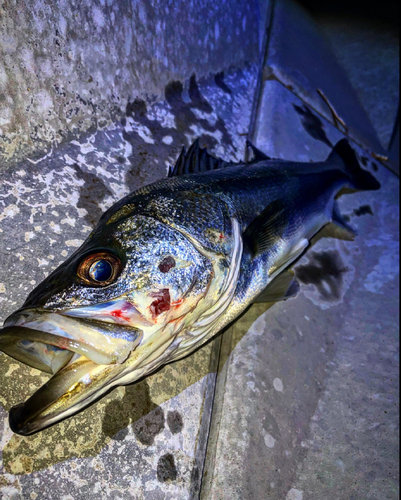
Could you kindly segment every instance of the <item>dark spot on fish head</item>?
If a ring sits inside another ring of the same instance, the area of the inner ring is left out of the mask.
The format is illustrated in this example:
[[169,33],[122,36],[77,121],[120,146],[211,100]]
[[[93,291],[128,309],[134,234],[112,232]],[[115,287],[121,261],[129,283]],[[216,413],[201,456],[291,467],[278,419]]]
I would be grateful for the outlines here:
[[178,475],[177,470],[175,463],[174,456],[170,453],[166,453],[159,458],[157,466],[157,477],[160,482],[168,482],[176,480]]
[[223,71],[216,74],[215,75],[214,80],[216,85],[227,94],[232,94],[232,92],[230,88],[227,85],[224,80],[224,73]]
[[122,156],[117,156],[116,160],[117,158],[117,160],[120,164],[124,164],[125,162],[125,158]]
[[345,266],[341,259],[339,252],[335,251],[324,251],[322,252],[311,252],[309,259],[309,263],[305,265],[299,265],[295,270],[296,276],[303,284],[311,284],[315,286],[323,298],[328,301],[337,300],[340,298],[342,283],[343,285],[343,274],[348,270]]
[[363,166],[367,166],[369,159],[365,156],[361,156],[361,158],[360,159]]
[[165,419],[163,411],[160,407],[158,407],[151,412],[134,423],[132,427],[135,435],[140,442],[144,445],[152,445],[156,436],[161,433],[165,426]]
[[183,422],[181,414],[177,411],[169,411],[167,415],[167,423],[169,428],[172,433],[173,434],[175,434],[180,433],[183,427]]
[[375,162],[371,162],[371,165],[374,171],[377,172],[378,170],[378,166]]
[[327,137],[325,132],[323,123],[318,116],[311,111],[308,106],[304,105],[302,107],[295,104],[293,104],[295,111],[300,115],[301,119],[301,123],[308,134],[313,138],[322,142],[328,146],[332,148],[332,144]]
[[372,209],[370,205],[363,205],[356,209],[354,209],[354,213],[357,217],[358,216],[369,214],[373,216],[374,215]]

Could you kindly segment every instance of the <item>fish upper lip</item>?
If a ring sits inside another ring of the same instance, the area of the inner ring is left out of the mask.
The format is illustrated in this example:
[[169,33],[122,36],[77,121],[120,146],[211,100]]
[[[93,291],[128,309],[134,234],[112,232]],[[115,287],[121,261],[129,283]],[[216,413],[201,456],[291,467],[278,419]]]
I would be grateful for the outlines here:
[[[143,332],[139,329],[125,326],[105,324],[99,321],[82,318],[72,318],[51,311],[28,309],[18,311],[7,318],[2,329],[0,329],[0,349],[23,362],[29,364],[28,360],[33,356],[38,357],[37,347],[33,347],[34,352],[20,357],[13,355],[20,350],[32,350],[21,345],[24,340],[34,342],[36,346],[41,344],[53,346],[60,350],[66,350],[84,355],[98,364],[121,364],[139,344],[143,337]],[[44,364],[49,364],[49,359],[45,353],[46,360]],[[37,367],[41,365],[36,363],[30,366]]]

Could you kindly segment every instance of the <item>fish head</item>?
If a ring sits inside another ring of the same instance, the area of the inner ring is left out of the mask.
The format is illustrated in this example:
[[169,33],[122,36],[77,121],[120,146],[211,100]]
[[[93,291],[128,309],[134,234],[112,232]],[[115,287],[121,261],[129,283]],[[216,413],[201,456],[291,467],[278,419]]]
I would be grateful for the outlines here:
[[207,300],[212,282],[216,280],[216,263],[211,255],[198,244],[196,240],[182,231],[150,217],[138,215],[111,223],[100,223],[80,248],[31,292],[23,306],[6,320],[0,334],[0,350],[29,365],[52,374],[52,378],[25,402],[13,407],[10,412],[10,426],[14,432],[24,435],[31,434],[79,411],[115,385],[130,383],[170,360],[190,326],[208,306]]

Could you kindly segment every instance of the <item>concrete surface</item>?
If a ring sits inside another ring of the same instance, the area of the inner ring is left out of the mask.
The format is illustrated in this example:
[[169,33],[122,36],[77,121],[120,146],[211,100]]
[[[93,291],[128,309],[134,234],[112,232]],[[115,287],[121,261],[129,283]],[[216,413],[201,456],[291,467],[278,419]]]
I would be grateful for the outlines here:
[[307,11],[301,7],[298,3],[291,0],[276,0],[274,4],[274,13],[269,28],[270,32],[264,70],[264,79],[276,79],[343,132],[360,145],[378,154],[383,154],[384,150],[371,123],[343,69],[338,63],[320,30]]
[[258,63],[259,25],[257,1],[230,0],[229,4],[207,0],[176,1],[172,2],[156,1],[127,2],[122,0],[111,2],[92,0],[77,2],[70,0],[50,3],[44,0],[0,1],[0,169],[9,164],[15,164],[27,156],[35,159],[50,148],[80,135],[107,127],[123,116],[127,103],[137,97],[156,96],[160,99],[168,82],[179,80],[184,82],[195,72],[198,78],[226,70],[231,67],[241,68],[247,63]]
[[[128,108],[124,122],[87,137],[81,142],[73,141],[34,162],[26,161],[13,170],[9,169],[2,174],[0,201],[0,308],[2,320],[22,303],[31,289],[80,245],[104,209],[132,190],[166,175],[168,165],[175,161],[183,144],[188,146],[196,136],[217,155],[237,162],[243,155],[256,79],[257,70],[255,66],[198,81],[192,78],[184,86],[178,81],[167,86],[164,101],[136,99]],[[196,498],[201,480],[213,398],[219,338],[192,356],[166,367],[137,384],[117,389],[78,415],[38,434],[27,438],[12,434],[8,426],[8,410],[45,382],[46,376],[0,354],[1,448],[2,452],[0,494],[4,498],[35,498],[58,499],[101,498],[170,499]]]
[[[205,500],[241,499],[302,500],[398,499],[398,307],[399,301],[398,278],[398,203],[398,179],[383,167],[368,159],[364,151],[358,149],[360,160],[382,182],[382,190],[374,193],[359,193],[341,198],[340,208],[359,233],[354,242],[326,239],[320,240],[295,267],[296,275],[302,286],[298,298],[274,305],[255,305],[223,335],[213,414],[201,498]],[[288,90],[276,81],[266,81],[255,136],[255,144],[269,155],[305,161],[325,159],[330,151],[329,143],[335,143],[342,135],[329,122],[318,117]]]
[[368,115],[384,148],[389,146],[399,103],[399,34],[395,23],[395,19],[391,21],[371,16],[348,15],[316,13],[314,19],[326,36],[337,59],[345,71],[362,104]]

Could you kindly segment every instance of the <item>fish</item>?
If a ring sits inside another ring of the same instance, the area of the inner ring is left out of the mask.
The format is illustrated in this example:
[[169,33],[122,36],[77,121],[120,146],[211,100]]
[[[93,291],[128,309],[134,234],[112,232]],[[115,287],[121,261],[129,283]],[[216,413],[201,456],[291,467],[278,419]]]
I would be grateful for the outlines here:
[[304,163],[272,159],[248,142],[252,160],[235,163],[214,157],[196,140],[188,150],[183,148],[174,167],[170,167],[167,177],[145,186],[126,196],[106,211],[81,247],[31,292],[22,307],[7,317],[0,332],[0,349],[6,354],[30,366],[51,374],[51,378],[28,399],[11,408],[8,421],[12,432],[22,435],[30,435],[73,415],[116,386],[130,384],[154,371],[164,364],[183,358],[213,337],[255,302],[275,302],[295,297],[300,289],[292,268],[317,238],[324,236],[353,240],[356,233],[341,215],[337,201],[340,195],[362,190],[378,190],[380,185],[373,175],[361,167],[354,150],[344,138],[336,144],[325,161]]

